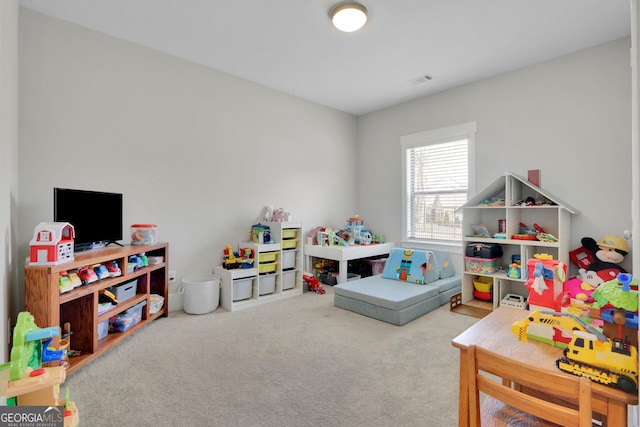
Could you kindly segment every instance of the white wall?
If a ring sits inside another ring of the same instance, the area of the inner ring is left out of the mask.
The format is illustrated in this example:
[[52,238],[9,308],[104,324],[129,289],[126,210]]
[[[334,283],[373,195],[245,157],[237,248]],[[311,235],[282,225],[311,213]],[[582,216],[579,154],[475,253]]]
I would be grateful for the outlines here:
[[[631,51],[632,81],[632,194],[632,219],[633,223],[632,228],[634,234],[632,253],[632,265],[635,272],[640,271],[640,134],[640,121],[639,117],[640,113],[639,103],[640,93],[640,66],[639,62],[640,54],[640,48],[638,28],[638,24],[640,21],[640,9],[638,0],[631,0],[631,31],[632,47]],[[639,413],[640,408],[636,407],[636,410],[631,412],[631,425],[638,427]],[[638,336],[640,339],[640,331],[638,331]],[[638,393],[640,398],[640,389]]]
[[160,239],[171,243],[171,269],[177,269],[179,278],[194,272],[203,272],[219,261],[223,245],[241,240],[264,205],[284,206],[308,229],[317,225],[340,225],[353,213],[361,214],[369,227],[395,241],[401,239],[400,136],[470,121],[478,122],[475,188],[480,189],[506,169],[525,176],[528,169],[542,169],[542,186],[583,212],[573,219],[572,246],[578,246],[580,237],[619,233],[631,228],[629,201],[631,197],[631,133],[629,43],[627,38],[356,118],[234,77],[32,12],[20,9],[20,140],[19,169],[20,256],[24,256],[35,224],[52,218],[52,187],[59,186],[123,192],[125,196],[125,223],[154,222],[160,225]]
[[[207,272],[220,263],[224,246],[244,241],[264,205],[286,208],[307,230],[318,225],[340,225],[356,211],[356,118],[250,82],[31,11],[20,8],[20,143],[19,150],[20,228],[20,252],[25,258],[34,227],[41,221],[52,221],[52,188],[65,187],[124,193],[124,224],[152,223],[159,225],[159,240],[170,242],[170,269],[177,271],[178,280],[190,274]],[[99,206],[85,207],[88,215]]]
[[638,24],[640,21],[640,8],[637,0],[631,0],[632,10],[631,16],[632,26],[632,83],[633,87],[632,102],[632,118],[633,122],[632,133],[632,166],[633,195],[632,199],[633,221],[633,233],[635,237],[633,240],[633,261],[634,271],[640,271],[640,118],[639,120],[640,110],[639,102],[640,94],[640,66],[639,62],[640,54],[640,42]]
[[10,305],[15,305],[17,276],[16,271],[16,261],[17,249],[16,238],[17,217],[15,213],[17,198],[17,154],[18,132],[18,0],[0,1],[0,164],[0,296],[0,349],[0,359],[4,362],[9,361],[8,335],[6,322],[8,318],[15,319],[17,313],[12,311]]
[[572,248],[580,246],[580,238],[588,235],[597,239],[607,234],[622,234],[624,230],[631,229],[631,215],[629,202],[631,198],[631,79],[629,63],[630,38],[626,38],[559,58],[362,116],[359,120],[359,209],[370,221],[387,226],[387,237],[396,241],[401,238],[401,175],[400,136],[472,121],[477,121],[475,177],[476,190],[481,190],[504,171],[510,171],[526,177],[529,169],[541,169],[541,186],[583,213],[572,218]]

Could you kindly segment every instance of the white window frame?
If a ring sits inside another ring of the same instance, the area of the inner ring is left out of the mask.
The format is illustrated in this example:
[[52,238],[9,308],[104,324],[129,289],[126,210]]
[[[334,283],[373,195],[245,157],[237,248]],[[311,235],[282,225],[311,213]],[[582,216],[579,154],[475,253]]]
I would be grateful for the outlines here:
[[474,196],[475,192],[475,136],[477,128],[476,122],[468,122],[461,124],[402,136],[400,141],[401,147],[402,169],[402,237],[403,243],[408,243],[415,247],[424,246],[433,249],[444,249],[448,250],[461,247],[461,242],[442,240],[416,239],[410,239],[408,235],[408,226],[407,221],[408,217],[407,206],[407,150],[418,147],[454,141],[462,139],[467,139],[468,143],[468,197]]

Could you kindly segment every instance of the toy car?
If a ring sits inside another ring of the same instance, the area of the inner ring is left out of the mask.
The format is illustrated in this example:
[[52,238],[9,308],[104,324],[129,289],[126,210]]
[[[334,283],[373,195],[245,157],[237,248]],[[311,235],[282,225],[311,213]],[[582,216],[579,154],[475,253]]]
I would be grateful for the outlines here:
[[139,269],[144,267],[144,263],[140,257],[136,255],[131,255],[133,256],[130,256],[128,261],[129,265],[129,269],[131,269],[131,265],[133,265],[133,270]]
[[84,267],[79,270],[78,274],[84,286],[85,285],[98,281],[98,277],[94,270],[87,267]]
[[78,287],[82,285],[82,281],[81,280],[76,272],[70,272],[68,275],[69,279],[70,279],[74,286],[74,287]]
[[110,277],[116,277],[121,275],[122,273],[116,261],[112,261],[108,263],[107,263],[106,267],[108,271]]
[[109,271],[107,269],[104,265],[98,264],[93,266],[93,269],[100,280],[103,279],[110,277]]
[[74,287],[72,282],[66,272],[61,272],[59,278],[59,290],[61,294],[69,291],[73,290]]

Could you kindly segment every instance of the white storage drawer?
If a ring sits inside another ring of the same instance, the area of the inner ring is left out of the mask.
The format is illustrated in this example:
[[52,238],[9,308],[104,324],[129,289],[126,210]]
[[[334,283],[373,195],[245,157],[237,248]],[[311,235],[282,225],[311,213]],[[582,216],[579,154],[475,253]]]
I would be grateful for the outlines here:
[[264,295],[274,293],[275,289],[276,274],[261,274],[259,277],[259,295]]
[[233,301],[238,301],[247,299],[251,298],[252,294],[253,284],[254,277],[250,277],[246,278],[238,279],[233,280]]
[[296,269],[291,271],[284,271],[282,274],[282,289],[284,290],[291,289],[295,287],[296,273],[297,273]]
[[282,253],[282,267],[284,270],[291,269],[296,267],[296,255],[297,251],[295,250],[283,250]]

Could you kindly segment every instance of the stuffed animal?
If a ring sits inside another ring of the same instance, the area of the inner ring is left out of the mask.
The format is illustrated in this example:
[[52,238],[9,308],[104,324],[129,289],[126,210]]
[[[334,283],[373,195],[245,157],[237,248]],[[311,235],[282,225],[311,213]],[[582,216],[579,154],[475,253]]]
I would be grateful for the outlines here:
[[593,238],[585,237],[581,239],[582,247],[570,252],[570,256],[573,262],[579,267],[578,275],[567,280],[566,288],[571,298],[587,303],[594,303],[592,294],[601,284],[615,279],[619,273],[626,273],[625,269],[619,265],[628,252],[628,244],[623,238],[613,235],[607,235],[597,242]]
[[588,266],[588,270],[583,268],[579,270],[578,276],[582,281],[586,282],[595,287],[601,284],[615,279],[619,273],[627,273],[625,269],[619,265],[623,261],[629,250],[627,242],[621,237],[614,235],[609,235],[604,237],[597,242],[592,237],[585,237],[581,239],[582,246],[590,253],[593,260]]

